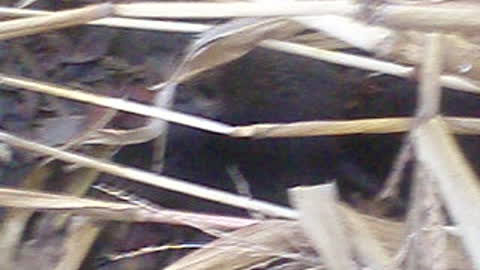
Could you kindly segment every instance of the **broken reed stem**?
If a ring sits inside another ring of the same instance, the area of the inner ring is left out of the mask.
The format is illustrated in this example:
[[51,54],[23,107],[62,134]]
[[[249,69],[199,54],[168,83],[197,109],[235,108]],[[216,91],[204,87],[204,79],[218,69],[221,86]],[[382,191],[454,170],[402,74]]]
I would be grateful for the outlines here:
[[22,139],[18,137],[4,132],[0,132],[0,140],[10,145],[31,151],[54,157],[61,160],[75,164],[82,167],[93,168],[101,172],[107,173],[138,182],[204,199],[236,207],[260,212],[270,216],[294,219],[298,217],[297,212],[289,208],[278,206],[270,203],[241,196],[224,191],[214,189],[172,178],[129,167],[121,166],[115,163],[103,161],[98,159],[90,158],[82,155],[60,150],[40,144]]
[[440,110],[441,94],[442,96],[441,89],[440,77],[443,69],[445,57],[444,50],[442,43],[444,40],[441,34],[434,33],[426,35],[426,43],[424,57],[420,72],[420,80],[418,90],[419,90],[418,101],[418,109],[416,117],[420,120],[428,120],[438,114]]
[[253,137],[257,138],[280,137],[302,137],[328,135],[363,134],[383,134],[403,132],[407,130],[411,119],[407,117],[399,117],[395,118],[364,119],[337,121],[332,120],[324,121],[307,121],[282,124],[257,124],[245,126],[237,126],[231,134],[231,136],[238,137]]
[[355,259],[363,265],[372,269],[386,269],[390,263],[391,259],[387,251],[381,243],[375,236],[370,226],[351,209],[345,207],[341,207],[337,200],[337,192],[335,184],[326,184],[309,187],[300,187],[289,189],[289,196],[291,203],[299,210],[300,216],[300,222],[306,234],[312,242],[315,248],[319,253],[328,269],[352,269],[353,255],[355,253]]
[[447,208],[449,213],[457,225],[461,234],[465,249],[470,256],[475,269],[480,269],[480,249],[477,248],[480,241],[480,233],[478,229],[478,224],[480,224],[480,191],[479,180],[465,158],[441,117],[436,117],[414,129],[412,133],[415,150],[418,159],[433,176],[432,179],[438,186],[444,202]]
[[351,241],[347,236],[345,227],[342,221],[341,211],[338,206],[338,196],[335,184],[331,183],[329,184],[320,185],[309,187],[297,187],[289,190],[289,198],[291,203],[300,213],[300,224],[308,237],[312,242],[316,251],[321,255],[323,263],[325,264],[327,269],[335,270],[352,269],[356,268],[353,262],[353,247]]
[[447,232],[442,228],[444,225],[443,220],[442,207],[439,196],[437,186],[432,178],[432,173],[424,167],[422,163],[417,163],[415,167],[414,178],[411,195],[411,200],[407,217],[407,234],[410,238],[410,246],[406,260],[407,270],[422,269],[445,270],[450,268],[438,269],[433,266],[446,265],[444,260],[448,260],[446,256],[442,257],[437,255],[444,254],[446,248],[447,236]]
[[[419,125],[437,115],[440,111],[441,97],[442,93],[440,80],[442,71],[444,67],[445,58],[444,45],[443,47],[444,38],[442,34],[433,33],[427,35],[425,53],[420,72],[420,77],[418,101],[419,106],[417,110],[415,119],[413,121],[413,128]],[[398,191],[398,186],[401,180],[402,172],[412,154],[411,150],[413,143],[409,133],[404,140],[400,151],[394,163],[393,169],[387,179],[386,184],[382,191],[377,195],[377,199],[384,199],[393,195]],[[433,192],[434,187],[423,187],[428,191]],[[416,265],[414,260],[412,256],[410,263]],[[427,185],[425,182],[423,185]],[[440,204],[440,202],[435,203]]]
[[[425,168],[423,163],[419,162],[415,168],[415,188],[407,222],[409,235],[417,235],[412,239],[413,245],[407,260],[407,269],[412,270],[426,267],[437,270],[445,270],[445,259],[440,256],[444,254],[447,234],[439,229],[444,225],[442,216],[441,203],[438,194],[438,186],[431,171]],[[440,76],[444,67],[445,53],[443,44],[444,40],[443,35],[439,33],[431,33],[425,35],[426,39],[424,54],[420,72],[420,81],[418,89],[418,107],[414,123],[413,130],[427,122],[438,114],[440,110],[441,95]]]
[[[414,118],[406,117],[393,117],[389,118],[379,118],[365,119],[347,120],[309,121],[297,122],[282,124],[257,124],[245,126],[236,126],[230,135],[234,137],[253,137],[257,138],[284,137],[305,137],[312,136],[335,135],[362,134],[386,134],[404,132],[409,131]],[[456,134],[469,135],[480,134],[480,119],[475,118],[457,117],[444,117],[449,126]]]
[[108,17],[112,14],[113,8],[112,4],[106,3],[108,4],[102,4],[90,6],[82,8],[64,11],[54,12],[48,15],[28,18],[15,19],[3,22],[0,22],[0,40],[12,39],[12,38],[25,36],[44,32],[77,25],[81,25],[97,19]]

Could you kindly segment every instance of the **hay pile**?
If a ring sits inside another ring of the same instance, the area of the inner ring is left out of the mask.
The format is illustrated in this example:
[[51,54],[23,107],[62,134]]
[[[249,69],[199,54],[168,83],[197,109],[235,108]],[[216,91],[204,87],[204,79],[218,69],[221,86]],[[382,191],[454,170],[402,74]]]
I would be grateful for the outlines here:
[[[0,74],[3,108],[9,106],[7,99],[17,94],[27,101],[13,108],[30,120],[29,125],[11,127],[2,119],[0,158],[3,173],[14,179],[15,188],[0,188],[0,206],[6,207],[0,230],[0,265],[5,269],[86,269],[93,267],[92,259],[115,249],[110,246],[97,248],[102,241],[101,232],[110,228],[106,221],[166,223],[191,227],[218,238],[207,244],[183,243],[151,247],[107,257],[106,269],[156,269],[156,260],[128,265],[129,260],[160,251],[198,249],[171,263],[165,269],[360,269],[480,269],[480,230],[480,189],[478,180],[456,144],[453,134],[476,135],[480,133],[478,118],[440,116],[441,87],[479,94],[480,73],[478,62],[479,40],[475,34],[480,25],[480,6],[472,1],[424,1],[394,0],[372,1],[284,1],[154,2],[106,3],[74,8],[72,3],[60,4],[58,8],[72,7],[61,11],[43,11],[25,8],[35,4],[55,8],[39,1],[18,1],[15,8],[3,7],[0,12],[6,19],[0,23],[0,39],[10,46]],[[235,138],[303,137],[333,135],[406,133],[404,142],[379,199],[395,197],[405,164],[412,159],[415,163],[414,184],[406,221],[395,222],[364,215],[338,201],[334,184],[294,188],[289,191],[291,208],[186,182],[160,175],[168,122]],[[323,120],[275,124],[270,123],[236,126],[171,110],[178,85],[243,56],[257,46],[312,58],[317,60],[419,81],[416,116],[332,121]],[[67,46],[55,58],[41,45],[66,40],[50,31],[85,25],[97,26],[91,29],[128,28],[172,33],[162,37],[163,41],[175,36],[175,32],[198,33],[179,57],[166,56],[161,69],[153,62],[154,72],[144,65],[132,65],[121,60],[107,58],[102,47],[108,35],[81,43],[84,47]],[[262,219],[230,217],[162,209],[140,198],[108,186],[93,184],[101,173],[243,209],[262,215]],[[153,141],[155,145],[153,172],[121,165],[108,161],[121,146]],[[92,63],[100,65],[105,72],[100,79],[91,79],[98,74],[86,70],[88,80],[68,79],[68,70],[55,71],[63,65]],[[145,117],[117,126],[108,124],[123,112]],[[92,186],[118,200],[84,198]],[[357,48],[370,53],[372,58],[338,51],[346,48]],[[77,108],[63,99],[94,105]],[[105,90],[114,86],[131,89],[122,93]],[[50,182],[59,171],[67,182]],[[19,163],[31,166],[21,173],[15,164]],[[447,215],[453,225],[447,226]],[[63,116],[52,119],[50,114]],[[41,61],[40,53],[47,57]],[[121,260],[127,263],[114,265]]]

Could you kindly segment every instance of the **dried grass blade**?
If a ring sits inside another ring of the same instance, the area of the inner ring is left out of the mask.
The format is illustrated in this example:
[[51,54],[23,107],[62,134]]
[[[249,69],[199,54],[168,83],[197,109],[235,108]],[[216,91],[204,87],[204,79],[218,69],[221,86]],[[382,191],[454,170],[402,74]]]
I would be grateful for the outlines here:
[[158,252],[166,251],[171,250],[179,250],[196,249],[200,248],[204,246],[204,244],[199,244],[190,243],[186,244],[167,244],[159,246],[148,246],[137,249],[130,251],[118,253],[114,253],[107,256],[109,264],[110,263],[116,262],[141,256]]
[[[210,243],[203,248],[188,255],[166,268],[168,270],[184,270],[229,269],[251,269],[247,267],[252,264],[256,265],[273,257],[286,258],[292,258],[286,255],[296,255],[290,253],[290,247],[286,244],[291,243],[290,239],[308,246],[309,239],[304,234],[299,226],[298,222],[293,222],[274,220],[270,220],[253,226],[246,227],[232,233],[230,237],[226,235]],[[378,240],[392,257],[402,245],[404,233],[404,223],[396,222],[361,214],[346,205],[340,204],[336,206],[346,218],[341,220],[347,222],[343,224],[350,230],[363,229],[354,227],[359,223],[366,226],[366,231],[373,233],[373,238]],[[450,269],[473,269],[465,256],[459,240],[454,236],[449,236],[448,255]],[[267,249],[261,247],[270,247],[266,241],[276,241],[280,237],[280,244]],[[309,266],[314,267],[316,263],[316,258],[308,258]],[[249,255],[259,256],[257,263],[253,262]],[[301,253],[298,262],[303,262],[304,257]],[[390,268],[377,268],[381,270]],[[258,249],[262,250],[261,254]]]
[[[444,61],[444,73],[449,74],[456,74],[461,75],[477,83],[480,79],[480,66],[476,57],[470,57],[476,55],[480,51],[480,47],[477,40],[471,36],[464,37],[454,33],[443,36],[443,44],[446,61]],[[408,65],[418,65],[422,63],[422,59],[425,54],[425,46],[426,42],[425,35],[420,32],[409,31],[405,32],[398,32],[395,38],[386,44],[384,51],[373,50],[383,56]]]
[[377,26],[369,25],[354,19],[340,16],[334,16],[324,15],[326,16],[295,17],[294,20],[307,26],[315,29],[330,36],[354,46],[354,47],[379,54],[381,54],[387,49],[391,49],[386,46],[389,42],[385,42],[395,38],[395,32],[386,28]]
[[447,1],[444,3],[433,3],[429,5],[386,5],[374,11],[373,16],[380,23],[390,28],[405,29],[413,29],[419,31],[424,31],[429,32],[433,31],[456,32],[468,32],[477,31],[480,27],[480,18],[478,15],[480,11],[479,5],[473,2],[451,1]]
[[11,270],[15,269],[15,259],[17,255],[16,253],[19,247],[29,220],[33,213],[29,210],[25,210],[15,209],[18,211],[8,211],[4,216],[5,220],[2,221],[1,230],[3,234],[0,239],[0,250],[2,251],[0,255],[0,262],[3,269]]
[[52,84],[11,76],[0,74],[0,84],[3,84],[28,90],[61,97],[87,103],[107,107],[121,111],[124,111],[146,116],[162,119],[166,121],[172,122],[213,132],[223,134],[229,134],[233,128],[225,124],[203,118],[193,116],[161,108],[146,105],[117,98],[98,95],[76,90],[66,88]]
[[385,183],[382,189],[376,196],[375,200],[380,201],[388,198],[397,196],[400,192],[399,187],[399,183],[403,180],[404,171],[408,162],[412,159],[413,155],[413,146],[410,137],[406,136],[403,140],[400,150],[399,150],[388,175],[385,181]]
[[126,178],[130,180],[173,191],[178,192],[196,197],[221,203],[241,208],[260,212],[267,215],[295,219],[297,218],[297,213],[292,209],[275,205],[270,203],[240,196],[223,191],[214,189],[164,176],[160,176],[146,171],[123,166],[110,162],[103,161],[81,155],[59,150],[51,147],[28,141],[4,132],[0,132],[0,140],[11,145],[31,151],[53,156],[58,159],[68,162],[71,162],[79,166],[97,169],[99,171]]
[[[234,127],[214,121],[157,107],[150,106],[121,99],[98,95],[22,78],[0,74],[0,83],[29,90],[84,102],[151,117],[208,131],[238,137],[249,137],[253,136],[264,137],[312,136],[325,135],[353,134],[360,133],[383,133],[402,132],[407,130],[410,119],[406,118],[374,119],[343,121],[322,121],[302,122],[286,124],[262,124],[247,126]],[[480,120],[472,118],[464,118],[452,117],[446,119],[455,131],[464,134],[478,134],[480,127]]]
[[450,130],[456,134],[467,135],[471,135],[480,134],[480,119],[476,118],[453,117],[452,117],[443,117],[443,119],[447,124]]
[[[15,256],[15,252],[19,246],[23,236],[23,234],[27,227],[30,218],[34,212],[30,209],[5,209],[4,218],[0,224],[0,251],[0,265],[6,269],[13,269],[13,263]],[[53,174],[54,168],[53,164],[49,164],[41,167],[37,167],[24,178],[21,184],[21,188],[34,189],[40,189],[44,186],[47,179]]]
[[[408,219],[409,235],[416,235],[412,239],[412,247],[409,251],[407,259],[407,269],[411,270],[425,268],[430,268],[433,270],[444,270],[446,266],[446,259],[444,255],[446,246],[447,235],[445,231],[441,228],[444,224],[442,209],[442,204],[438,192],[438,186],[431,172],[420,162],[416,167],[415,180],[415,191],[413,194]],[[420,73],[420,79],[418,101],[419,106],[417,110],[413,129],[438,115],[441,101],[441,97],[440,76],[444,68],[445,56],[444,39],[442,34],[434,33],[426,34],[425,52]],[[407,143],[412,143],[410,139]]]
[[0,23],[0,40],[10,39],[12,38],[35,34],[62,28],[83,24],[98,19],[107,17],[111,15],[113,10],[113,4],[100,4],[77,9],[57,12],[48,15],[29,18],[16,19]]
[[129,17],[173,18],[218,18],[241,17],[256,17],[291,16],[314,15],[332,14],[345,15],[352,15],[358,11],[358,5],[352,1],[343,0],[339,1],[307,1],[303,2],[297,1],[279,1],[274,4],[271,2],[231,2],[227,3],[201,2],[172,2],[156,3],[152,2],[123,4],[117,4],[115,7],[115,15]]
[[181,22],[171,21],[161,21],[140,19],[120,18],[110,18],[106,18],[93,21],[88,24],[95,25],[122,28],[148,30],[170,32],[197,33],[205,31],[212,27],[212,25],[196,23]]
[[214,269],[218,270],[247,269],[276,257],[281,258],[297,250],[288,239],[292,239],[297,243],[304,243],[307,241],[299,229],[297,223],[290,221],[270,220],[255,225],[240,229],[216,240],[182,258],[165,268],[165,270],[201,270]]
[[315,33],[299,34],[288,40],[294,43],[307,45],[308,46],[329,50],[338,50],[352,48],[353,46],[343,41],[322,33],[318,32]]
[[30,5],[31,5],[37,1],[38,0],[19,0],[15,5],[15,7],[22,8],[24,8]]
[[[348,43],[356,47],[373,53],[379,56],[392,59],[396,62],[415,66],[422,63],[422,57],[424,51],[425,37],[421,32],[408,31],[408,32],[395,31],[381,26],[376,26],[346,17],[324,15],[326,16],[296,17],[293,19],[298,22],[314,28],[325,34]],[[445,51],[445,55],[448,59],[445,63],[444,69],[446,73],[459,74],[478,81],[480,78],[480,68],[477,59],[469,56],[478,53],[480,49],[478,45],[478,41],[471,37],[464,37],[454,33],[449,35],[444,35]]]
[[104,201],[87,199],[64,195],[60,195],[42,192],[38,192],[25,190],[6,188],[0,188],[0,206],[5,207],[28,208],[40,209],[61,210],[86,209],[110,209],[114,211],[123,211],[136,208],[132,205],[123,203],[116,203]]
[[333,135],[356,134],[369,134],[373,133],[378,134],[403,132],[408,129],[411,118],[403,117],[397,118],[364,119],[356,120],[334,121],[312,121],[298,122],[283,124],[257,124],[245,126],[239,126],[235,128],[231,135],[235,137],[255,137],[259,138],[276,137],[301,137],[310,136]]
[[[343,213],[346,217],[346,225],[350,230],[354,230],[357,228],[352,228],[356,223],[355,222],[349,223],[353,220],[361,221],[373,235],[373,238],[378,240],[387,251],[390,256],[396,256],[404,244],[405,240],[405,224],[402,222],[394,222],[387,219],[382,219],[358,213],[356,210],[344,205],[339,205]],[[447,254],[449,269],[474,269],[466,256],[460,239],[453,235],[449,235],[448,242],[448,250]],[[378,268],[381,269],[398,269],[396,268],[390,268],[395,265],[390,264],[387,268]]]
[[269,40],[264,42],[260,45],[267,48],[300,55],[309,57],[320,60],[342,65],[388,74],[400,77],[409,77],[414,68],[400,65],[371,58],[336,52],[314,48],[309,46],[282,41]]
[[[171,21],[146,20],[144,19],[118,18],[114,17],[108,17],[88,22],[88,24],[93,25],[112,27],[149,30],[160,31],[177,32],[196,33],[206,31],[213,26],[206,24]],[[0,16],[5,16],[26,17],[35,16],[52,15],[54,12],[39,10],[20,9],[18,8],[0,7]]]
[[316,250],[321,256],[324,263],[327,269],[336,270],[352,269],[356,268],[353,262],[352,244],[347,237],[345,228],[342,222],[340,214],[337,207],[337,197],[335,184],[326,184],[312,187],[297,187],[289,190],[289,194],[291,203],[300,213],[299,221],[305,233],[313,243]]
[[5,17],[13,16],[16,17],[26,17],[44,15],[48,15],[54,13],[49,11],[37,10],[18,8],[4,7],[0,7],[0,16]]
[[365,219],[357,213],[355,213],[353,209],[345,207],[341,207],[342,213],[348,233],[355,249],[355,253],[358,257],[361,263],[371,269],[388,269],[388,267],[391,263],[392,259],[387,249],[377,236],[376,231],[371,230],[374,229],[369,226]]
[[[280,137],[301,137],[312,136],[335,135],[362,134],[385,134],[403,132],[408,131],[414,118],[406,117],[394,117],[390,118],[364,119],[333,121],[334,120],[322,121],[312,121],[296,122],[281,124],[258,124],[243,126],[236,126],[233,131],[229,135],[235,137],[253,137],[257,138]],[[476,118],[456,117],[444,117],[450,128],[457,134],[470,135],[480,134],[480,119]]]
[[415,168],[415,179],[413,189],[412,201],[410,203],[408,219],[408,227],[409,231],[408,235],[413,235],[412,240],[407,259],[408,269],[422,269],[426,268],[434,270],[445,270],[449,259],[446,255],[447,251],[447,241],[448,233],[442,228],[445,224],[445,218],[443,214],[441,199],[438,192],[438,185],[436,185],[434,177],[430,171],[425,169],[422,163],[418,163]]
[[[101,173],[94,169],[88,168],[78,168],[68,175],[69,181],[60,189],[57,191],[76,197],[82,197],[89,191],[90,187],[98,178]],[[64,228],[70,216],[69,213],[59,215],[52,213],[42,215],[40,223],[41,222],[47,226],[60,230]],[[116,147],[102,145],[98,145],[91,148],[88,154],[93,157],[101,159],[110,159],[117,150]],[[63,147],[59,149],[65,150]]]
[[[237,229],[256,224],[260,222],[259,220],[237,217],[213,215],[170,210],[162,209],[153,212],[151,211],[144,213],[140,210],[138,216],[141,217],[142,222],[153,222],[171,224],[189,226],[202,231],[208,234],[217,235],[219,230],[223,231],[228,230]],[[215,233],[211,231],[215,229]]]
[[[357,56],[339,52],[334,52],[313,47],[289,42],[273,40],[268,40],[261,43],[261,46],[266,48],[273,49],[293,54],[296,54],[328,62],[347,66],[391,75],[399,77],[408,78],[412,78],[413,67],[405,66],[375,59],[367,57]],[[480,87],[476,84],[465,78],[452,75],[442,75],[440,79],[443,86],[458,90],[479,94],[480,92]]]
[[439,187],[443,199],[453,219],[457,223],[461,233],[463,242],[468,253],[471,256],[475,269],[480,269],[480,251],[477,246],[480,241],[480,233],[478,229],[478,224],[480,224],[480,190],[479,181],[465,159],[441,117],[436,117],[426,123],[418,127],[412,132],[418,159],[434,176],[433,178]]
[[[123,145],[136,144],[146,142],[161,136],[165,137],[167,132],[167,122],[157,118],[151,118],[145,126],[138,128],[127,130],[103,129],[99,130],[94,134],[93,134],[86,140],[82,143],[89,144]],[[160,92],[156,93],[153,102],[156,107],[168,109],[173,103],[176,91],[176,84],[170,84]]]
[[424,57],[420,72],[419,92],[418,101],[419,107],[416,113],[419,120],[427,120],[433,117],[439,113],[441,98],[441,89],[440,78],[442,71],[443,73],[445,58],[445,49],[442,43],[445,41],[441,34],[434,33],[426,35],[426,41]]
[[128,222],[150,222],[163,223],[192,226],[201,229],[232,229],[244,227],[258,223],[260,221],[244,218],[192,213],[187,212],[163,209],[153,209],[128,203],[122,203],[77,197],[73,196],[23,190],[4,188],[0,188],[0,207],[6,207],[44,211],[65,212],[78,215],[94,217],[98,219],[107,220],[114,220]]
[[55,266],[54,270],[65,270],[63,269],[76,270],[80,268],[85,258],[90,251],[94,243],[104,226],[96,222],[88,220],[81,220],[81,224],[69,225],[75,228],[68,230],[68,234],[65,238],[63,247],[64,251],[61,257],[59,262]]
[[288,20],[281,18],[269,18],[265,19],[259,18],[246,18],[231,21],[212,28],[202,33],[200,37],[191,44],[186,53],[184,58],[168,81],[149,88],[155,90],[162,87],[166,84],[177,83],[187,80],[197,74],[215,67],[232,61],[244,55],[254,48],[260,41],[272,38],[283,38],[291,36],[295,32],[299,30],[298,26],[294,25]]

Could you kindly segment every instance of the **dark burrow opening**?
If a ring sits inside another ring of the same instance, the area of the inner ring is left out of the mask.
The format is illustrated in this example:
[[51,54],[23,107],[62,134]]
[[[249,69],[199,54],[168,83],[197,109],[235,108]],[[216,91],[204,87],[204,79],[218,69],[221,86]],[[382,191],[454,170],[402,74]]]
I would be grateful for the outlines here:
[[[372,75],[367,72],[264,49],[256,49],[240,59],[202,75],[195,79],[179,86],[176,102],[172,109],[217,120],[233,125],[242,125],[258,123],[283,123],[313,120],[337,120],[408,116],[414,114],[416,99],[416,83],[407,80],[384,75]],[[169,131],[164,171],[165,175],[220,189],[236,192],[235,179],[240,177],[248,182],[253,197],[288,205],[287,188],[295,186],[316,184],[336,181],[343,198],[350,201],[355,197],[370,198],[380,190],[402,142],[403,134],[374,135],[325,136],[302,138],[249,139],[231,138],[172,124]],[[479,116],[478,99],[475,95],[448,90],[444,92],[442,111],[445,115],[458,116]],[[245,213],[242,211],[166,192],[170,196],[154,196],[156,201],[164,206],[212,212]],[[476,136],[463,136],[458,139],[475,169],[479,161],[476,154],[479,141]],[[406,207],[410,165],[404,178],[403,197],[390,214],[400,214]]]
[[[173,109],[235,125],[242,125],[268,122],[283,123],[311,120],[338,120],[404,116],[414,114],[416,102],[416,83],[407,80],[384,75],[373,76],[369,73],[310,59],[262,49],[257,49],[244,57],[227,65],[208,72],[191,81],[180,85]],[[299,185],[311,185],[336,181],[342,198],[359,208],[358,199],[369,201],[380,189],[391,168],[405,134],[329,136],[304,138],[246,139],[231,138],[177,125],[171,124],[169,129],[163,174],[195,183],[236,193],[235,178],[241,177],[247,181],[253,197],[288,206],[287,189]],[[111,183],[161,206],[202,212],[247,216],[246,211],[175,193],[116,179]],[[118,244],[128,250],[165,243],[204,242],[211,238],[192,229],[152,224],[134,225]],[[478,104],[480,100],[474,95],[446,89],[442,102],[442,113],[451,116],[479,116]],[[152,142],[126,147],[116,156],[117,161],[148,169],[151,162]],[[407,207],[409,183],[412,166],[408,166],[402,186],[402,196],[389,205],[382,214],[391,215],[400,219]],[[477,136],[457,136],[463,150],[477,172],[479,167],[478,146],[480,142]],[[166,265],[188,251],[183,251],[133,259],[149,265]],[[106,263],[107,267],[116,266],[120,267],[121,263]],[[112,237],[106,234],[107,241]]]
[[[283,123],[314,120],[340,120],[367,117],[378,117],[398,114],[409,115],[413,111],[415,98],[408,99],[408,93],[400,93],[402,107],[400,111],[396,105],[384,107],[394,90],[388,87],[398,86],[398,81],[384,80],[387,85],[382,88],[374,84],[375,78],[369,80],[367,73],[310,59],[262,49],[257,49],[240,59],[181,87],[176,106],[177,110],[208,117],[234,125],[242,125],[258,123]],[[167,151],[165,173],[183,179],[204,179],[202,184],[234,190],[232,177],[227,173],[227,167],[234,166],[249,183],[252,193],[256,197],[286,204],[286,188],[298,185],[310,185],[336,180],[342,190],[360,191],[365,194],[371,195],[379,190],[382,177],[365,169],[359,160],[368,159],[364,154],[357,155],[356,149],[375,150],[362,142],[366,140],[353,136],[329,136],[302,138],[249,139],[226,138],[182,127],[175,126],[171,129]],[[398,145],[399,135],[388,138],[383,151],[394,152]],[[371,156],[378,157],[378,153]]]

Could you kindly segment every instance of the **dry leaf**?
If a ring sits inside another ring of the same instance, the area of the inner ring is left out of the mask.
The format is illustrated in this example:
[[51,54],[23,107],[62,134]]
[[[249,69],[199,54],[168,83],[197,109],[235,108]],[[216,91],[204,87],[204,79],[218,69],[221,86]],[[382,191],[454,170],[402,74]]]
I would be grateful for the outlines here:
[[212,28],[200,35],[199,39],[193,42],[186,54],[183,60],[178,66],[176,70],[168,81],[151,87],[153,90],[158,89],[164,86],[168,83],[185,81],[199,73],[215,67],[232,61],[246,54],[260,42],[265,39],[278,38],[285,38],[290,36],[298,30],[298,26],[293,25],[287,20],[283,18],[263,19],[247,18],[232,21]]

